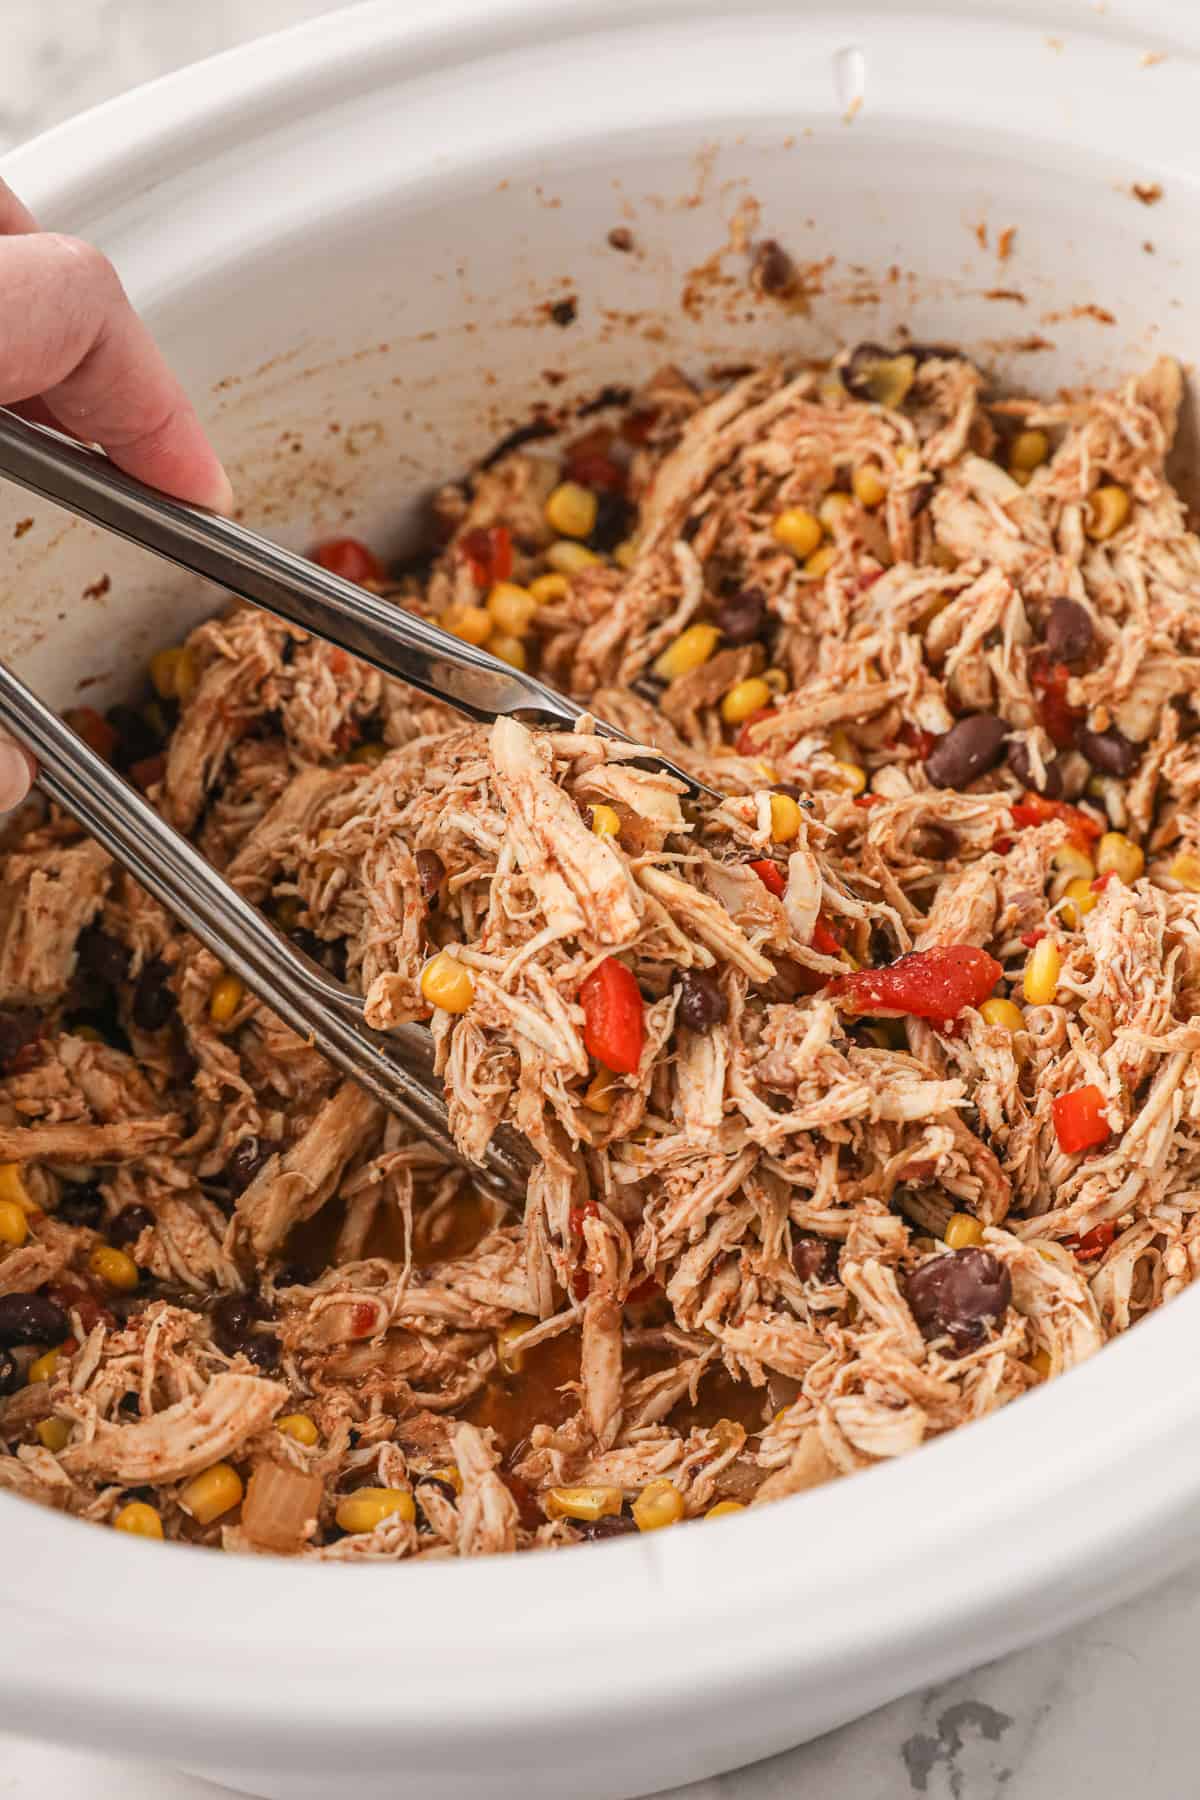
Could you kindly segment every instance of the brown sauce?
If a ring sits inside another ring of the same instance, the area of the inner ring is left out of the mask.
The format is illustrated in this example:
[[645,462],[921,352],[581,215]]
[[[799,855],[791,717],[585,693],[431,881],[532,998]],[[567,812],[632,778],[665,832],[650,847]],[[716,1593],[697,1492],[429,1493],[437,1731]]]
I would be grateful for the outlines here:
[[536,1424],[561,1425],[575,1412],[578,1402],[575,1390],[563,1384],[578,1383],[580,1376],[580,1336],[572,1330],[546,1341],[524,1354],[520,1368],[511,1373],[499,1372],[465,1409],[464,1416],[472,1423],[494,1429],[506,1456],[510,1454],[530,1433]]

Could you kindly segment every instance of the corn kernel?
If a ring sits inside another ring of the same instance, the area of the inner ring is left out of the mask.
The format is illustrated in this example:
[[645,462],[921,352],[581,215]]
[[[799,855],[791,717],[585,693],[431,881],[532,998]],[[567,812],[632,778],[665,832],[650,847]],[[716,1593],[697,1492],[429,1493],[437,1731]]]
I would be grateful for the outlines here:
[[244,986],[238,977],[225,973],[215,983],[211,991],[209,1003],[209,1015],[213,1023],[220,1025],[229,1023],[236,1013],[244,997]]
[[48,1349],[29,1364],[26,1374],[27,1383],[31,1384],[52,1381],[63,1353],[62,1346]]
[[309,1416],[302,1413],[291,1413],[277,1418],[276,1427],[280,1432],[307,1447],[315,1446],[319,1440],[319,1432],[314,1422]]
[[969,1214],[956,1212],[948,1220],[944,1233],[944,1241],[950,1249],[956,1250],[980,1244],[983,1240],[984,1228],[976,1218]]
[[606,1115],[611,1112],[615,1097],[616,1079],[610,1071],[601,1069],[590,1083],[583,1096],[583,1104],[593,1111]]
[[1012,441],[1009,458],[1010,471],[1032,472],[1047,460],[1050,448],[1048,436],[1044,431],[1037,429],[1027,429],[1019,432]]
[[1064,903],[1062,907],[1062,916],[1066,924],[1073,929],[1077,929],[1086,915],[1097,906],[1099,896],[1094,889],[1090,880],[1080,877],[1068,882],[1064,891]]
[[507,664],[522,672],[527,667],[527,657],[524,645],[519,638],[506,635],[496,635],[491,640],[488,646],[492,654]]
[[487,596],[487,609],[499,632],[518,637],[524,636],[537,612],[537,600],[530,590],[511,582],[496,582]]
[[821,541],[822,529],[820,522],[811,512],[800,508],[790,508],[779,514],[773,522],[771,529],[774,539],[801,559],[809,555]]
[[828,543],[816,551],[805,560],[803,567],[805,575],[813,579],[823,578],[833,564],[837,554],[836,546]]
[[704,1516],[706,1520],[726,1517],[747,1510],[745,1504],[730,1500],[726,1500],[717,1503],[706,1512]]
[[1030,1366],[1039,1377],[1044,1380],[1049,1378],[1052,1366],[1050,1353],[1044,1348],[1040,1348],[1030,1357]]
[[865,508],[872,509],[881,504],[887,493],[887,486],[880,468],[876,464],[864,463],[854,470],[851,481],[852,489],[855,497]]
[[355,747],[347,759],[349,763],[370,766],[378,766],[388,753],[388,746],[378,741],[368,741]]
[[785,671],[779,667],[767,668],[762,677],[773,696],[780,696],[788,691],[789,679]]
[[497,1356],[502,1368],[509,1372],[515,1372],[523,1366],[524,1354],[519,1348],[520,1341],[537,1322],[531,1318],[517,1315],[497,1333]]
[[1193,852],[1183,851],[1176,856],[1168,867],[1168,874],[1188,891],[1200,892],[1200,856]]
[[1131,505],[1130,496],[1124,488],[1114,484],[1105,484],[1095,489],[1088,499],[1085,518],[1085,529],[1087,536],[1095,541],[1104,541],[1112,537],[1127,521]]
[[180,1490],[178,1497],[180,1506],[201,1525],[208,1525],[242,1501],[244,1488],[240,1475],[229,1463],[220,1462],[190,1478]]
[[41,1421],[36,1428],[38,1438],[47,1449],[57,1454],[64,1449],[69,1439],[71,1428],[68,1421],[56,1417]]
[[463,1487],[461,1472],[457,1465],[447,1465],[434,1468],[426,1472],[434,1479],[441,1481],[452,1487],[457,1494],[461,1494]]
[[573,481],[566,481],[557,486],[548,497],[545,508],[546,522],[559,536],[578,539],[587,537],[595,527],[598,507],[595,493]]
[[491,615],[483,608],[470,605],[449,607],[440,620],[441,625],[447,632],[476,647],[481,647],[486,644],[492,629]]
[[1053,853],[1053,865],[1060,875],[1088,881],[1095,879],[1097,869],[1091,858],[1076,846],[1068,843],[1061,846]]
[[998,1026],[1012,1034],[1024,1029],[1024,1016],[1018,1006],[1010,999],[993,997],[985,1001],[979,1009],[984,1022],[991,1026]]
[[867,783],[866,771],[859,765],[838,760],[833,766],[838,776],[840,785],[852,795],[861,794],[865,790]]
[[684,1516],[685,1506],[682,1494],[669,1478],[659,1478],[649,1483],[633,1503],[632,1514],[640,1531],[652,1531],[672,1525]]
[[767,705],[771,698],[770,688],[761,677],[750,677],[735,684],[722,699],[720,709],[723,720],[728,724],[739,724]]
[[460,1014],[467,1011],[473,1001],[474,985],[470,971],[457,959],[445,951],[439,953],[423,968],[420,980],[421,993],[429,1004],[451,1013]]
[[184,645],[160,650],[151,657],[149,667],[151,683],[160,699],[175,699],[183,702],[189,697],[195,686],[194,664],[190,653]]
[[1024,488],[1029,484],[1032,478],[1033,471],[1013,467],[1008,472],[1011,479],[1020,487]]
[[0,1199],[14,1203],[26,1210],[34,1210],[34,1204],[25,1187],[19,1162],[0,1163]]
[[798,836],[801,828],[801,812],[796,800],[789,795],[774,793],[770,796],[771,840],[776,843],[790,842]]
[[548,573],[539,576],[530,581],[528,591],[539,604],[545,604],[566,597],[570,590],[569,582],[564,574]]
[[621,825],[620,818],[615,809],[605,803],[591,805],[591,828],[594,834],[603,837],[619,837]]
[[1132,885],[1145,871],[1145,855],[1142,849],[1123,832],[1106,832],[1101,838],[1097,848],[1096,864],[1098,875],[1115,874],[1123,884]]
[[371,1532],[387,1518],[396,1517],[410,1523],[415,1520],[415,1507],[413,1496],[408,1491],[375,1487],[363,1487],[339,1500],[335,1512],[336,1522],[342,1530],[352,1534]]
[[140,1277],[137,1265],[127,1253],[110,1245],[96,1245],[89,1254],[88,1266],[92,1274],[111,1288],[123,1291],[131,1291],[137,1287]]
[[162,1540],[164,1535],[161,1517],[155,1508],[147,1503],[136,1501],[123,1506],[113,1519],[114,1529],[129,1534],[151,1539]]
[[578,1486],[551,1488],[545,1498],[545,1510],[550,1518],[568,1518],[588,1522],[618,1515],[624,1503],[621,1488],[601,1486],[593,1487]]
[[85,1025],[73,1025],[72,1034],[86,1042],[97,1043],[104,1043],[105,1039],[101,1033],[95,1026]]
[[1061,968],[1061,954],[1051,938],[1043,938],[1034,947],[1027,961],[1023,977],[1023,990],[1026,1001],[1032,1005],[1048,1005],[1054,1002]]
[[554,570],[563,575],[573,575],[589,567],[598,565],[601,561],[600,557],[580,543],[564,538],[553,543],[546,552],[546,560]]
[[21,1246],[26,1240],[28,1233],[27,1215],[24,1210],[17,1202],[10,1200],[0,1200],[0,1242],[14,1248]]
[[653,665],[653,673],[665,681],[672,681],[695,670],[709,660],[717,646],[721,634],[716,627],[708,624],[695,624],[685,629],[657,658]]
[[627,539],[617,544],[612,553],[612,558],[618,567],[624,570],[632,569],[637,557],[637,547],[634,541]]
[[832,491],[825,496],[818,509],[819,522],[830,536],[835,535],[838,527],[855,509],[855,503],[851,495],[838,491]]

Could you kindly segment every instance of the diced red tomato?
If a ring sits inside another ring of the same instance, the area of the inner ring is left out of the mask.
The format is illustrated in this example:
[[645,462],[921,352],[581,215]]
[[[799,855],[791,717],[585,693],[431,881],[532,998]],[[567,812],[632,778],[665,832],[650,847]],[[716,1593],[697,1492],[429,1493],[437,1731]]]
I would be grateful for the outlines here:
[[1020,935],[1020,941],[1025,948],[1033,949],[1049,933],[1044,929],[1034,929]]
[[992,991],[1003,972],[1000,964],[983,950],[971,945],[950,945],[912,953],[885,967],[858,971],[833,979],[826,991],[852,1013],[885,1016],[912,1016],[940,1021],[953,1020],[968,1006],[979,1006]]
[[579,995],[585,1018],[584,1042],[589,1054],[604,1067],[616,1074],[632,1074],[638,1069],[645,1040],[644,1005],[636,980],[631,971],[614,957],[607,957],[581,984]]
[[162,752],[151,757],[143,759],[131,765],[128,772],[129,778],[142,792],[146,792],[164,778],[167,758]]
[[358,539],[351,537],[335,537],[318,543],[310,553],[311,559],[330,572],[348,581],[360,584],[369,579],[382,580],[385,573],[383,565],[370,549]]
[[1065,693],[1072,674],[1066,664],[1041,662],[1035,663],[1030,672],[1031,683],[1039,695],[1038,708],[1040,722],[1057,748],[1066,749],[1074,744],[1076,729],[1086,716],[1085,712],[1069,706]]
[[621,425],[621,435],[628,442],[635,445],[640,445],[646,442],[657,419],[657,410],[648,410],[626,414]]
[[774,709],[768,705],[751,713],[742,726],[735,740],[735,749],[738,755],[754,755],[760,752],[761,747],[751,738],[751,728],[760,721],[770,716]]
[[598,1216],[599,1210],[598,1204],[594,1200],[589,1200],[582,1206],[569,1208],[569,1229],[576,1236],[582,1235],[585,1218]]
[[519,1523],[526,1531],[535,1531],[545,1524],[546,1517],[531,1488],[519,1477],[501,1468],[497,1473],[517,1505]]
[[470,565],[476,586],[488,590],[495,582],[506,580],[511,576],[513,564],[511,533],[506,525],[472,528],[459,541],[459,547]]
[[333,734],[334,747],[340,754],[347,754],[362,738],[362,725],[360,721],[345,717],[338,725]]
[[853,804],[860,809],[867,810],[876,805],[881,803],[884,797],[874,793],[867,793],[853,797]]
[[626,1297],[626,1303],[631,1304],[641,1304],[653,1298],[660,1290],[660,1285],[655,1275],[647,1274],[643,1279],[630,1289]]
[[811,947],[820,953],[830,956],[837,956],[842,948],[841,940],[823,917],[819,915],[814,925],[811,941]]
[[587,1270],[578,1268],[573,1271],[571,1278],[571,1290],[575,1299],[582,1302],[587,1299],[590,1292],[591,1282],[590,1276]]
[[786,889],[786,879],[783,872],[776,863],[768,859],[753,860],[749,865],[759,877],[765,887],[776,897],[782,897]]
[[84,1330],[89,1332],[101,1321],[111,1328],[117,1324],[115,1315],[108,1309],[102,1306],[90,1289],[75,1282],[64,1281],[49,1286],[46,1291],[48,1296],[66,1312],[77,1312]]
[[110,762],[118,742],[118,732],[95,708],[85,706],[67,710],[63,716],[65,721],[97,755]]
[[1116,1237],[1117,1229],[1115,1222],[1107,1221],[1094,1227],[1076,1240],[1067,1240],[1069,1246],[1080,1261],[1096,1260],[1104,1255]]
[[626,470],[611,456],[611,448],[615,434],[611,426],[601,425],[584,434],[566,447],[564,454],[564,477],[591,489],[618,492],[625,490]]
[[930,755],[937,740],[936,735],[906,721],[901,726],[897,735],[899,742],[916,753],[920,761],[925,761]]
[[1099,838],[1106,827],[1081,809],[1063,801],[1051,799],[1027,790],[1011,808],[1014,823],[1020,828],[1029,828],[1059,819],[1067,824],[1072,838],[1082,838],[1085,843]]
[[1070,1155],[1098,1146],[1112,1134],[1105,1112],[1105,1097],[1098,1087],[1090,1084],[1055,1098],[1052,1103],[1053,1123],[1060,1148]]
[[352,1309],[350,1323],[351,1336],[357,1339],[371,1336],[377,1328],[378,1310],[374,1302],[356,1302]]
[[1095,892],[1103,892],[1111,882],[1117,878],[1115,871],[1110,870],[1094,879],[1091,883],[1091,889]]

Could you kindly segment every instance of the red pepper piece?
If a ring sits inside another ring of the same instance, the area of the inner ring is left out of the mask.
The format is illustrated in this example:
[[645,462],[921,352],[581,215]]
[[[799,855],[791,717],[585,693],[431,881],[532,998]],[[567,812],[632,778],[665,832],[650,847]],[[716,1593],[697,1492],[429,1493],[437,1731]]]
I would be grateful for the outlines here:
[[984,950],[968,945],[950,945],[912,953],[894,963],[878,969],[866,969],[832,980],[827,990],[848,1012],[886,1016],[912,1016],[941,1021],[955,1019],[967,1006],[978,1006],[986,999],[1003,973],[1001,965]]
[[590,1055],[604,1067],[616,1074],[631,1074],[637,1072],[645,1040],[644,1007],[640,991],[632,972],[614,957],[607,957],[581,984],[579,995],[585,1018],[584,1044]]
[[1104,1255],[1115,1239],[1117,1228],[1115,1222],[1107,1221],[1101,1223],[1077,1239],[1066,1241],[1067,1247],[1072,1249],[1078,1260],[1083,1261],[1097,1260]]
[[936,735],[905,721],[898,730],[898,741],[906,747],[916,752],[917,757],[923,762],[929,757],[937,740]]
[[853,797],[853,805],[863,810],[867,810],[883,801],[884,796],[873,793],[867,793]]
[[625,470],[609,457],[599,454],[587,454],[568,458],[564,466],[565,478],[594,491],[601,490],[620,493],[625,489]]
[[569,1229],[575,1235],[582,1236],[585,1218],[598,1216],[599,1210],[598,1204],[594,1200],[590,1200],[582,1206],[574,1206],[569,1209]]
[[743,724],[735,740],[735,749],[738,755],[753,755],[761,753],[761,747],[750,736],[751,727],[771,715],[774,710],[772,706],[765,706],[752,713]]
[[750,862],[749,866],[753,869],[769,892],[778,897],[782,897],[786,889],[786,879],[781,869],[770,859],[760,859]]
[[578,1268],[573,1271],[571,1278],[571,1285],[572,1293],[575,1299],[582,1302],[588,1298],[591,1284],[589,1272],[584,1269]]
[[1077,728],[1086,716],[1085,712],[1068,705],[1066,691],[1071,676],[1067,664],[1039,662],[1030,671],[1031,683],[1039,695],[1039,716],[1041,724],[1057,748],[1065,749],[1073,746]]
[[166,767],[166,756],[161,753],[139,761],[131,765],[128,772],[130,781],[144,793],[163,779]]
[[93,751],[107,762],[111,762],[118,740],[118,733],[108,720],[93,708],[85,706],[67,710],[63,715],[64,721]]
[[369,579],[382,580],[385,572],[382,563],[364,543],[354,537],[335,537],[318,543],[310,553],[311,560],[343,579],[359,584]]
[[350,1331],[352,1338],[358,1339],[371,1336],[377,1328],[378,1318],[378,1309],[373,1302],[357,1302],[352,1309],[350,1323]]
[[1030,828],[1055,820],[1062,820],[1068,825],[1071,837],[1083,839],[1085,843],[1098,839],[1106,828],[1081,809],[1062,801],[1049,799],[1032,791],[1027,791],[1010,808],[1015,824],[1021,828]]
[[1115,871],[1110,870],[1094,879],[1090,884],[1093,892],[1103,892],[1110,883],[1117,878]]
[[1034,929],[1020,935],[1020,942],[1029,949],[1033,949],[1049,933],[1044,929]]
[[819,915],[814,925],[811,941],[811,947],[820,953],[830,956],[838,956],[842,948],[841,940],[823,917]]
[[1107,1140],[1112,1132],[1105,1113],[1105,1097],[1098,1087],[1090,1084],[1055,1098],[1052,1103],[1053,1123],[1060,1148],[1070,1155],[1098,1146]]
[[491,527],[480,527],[467,531],[459,541],[459,547],[469,563],[476,586],[486,590],[496,582],[506,580],[511,576],[513,564],[511,533],[506,525],[498,525]]

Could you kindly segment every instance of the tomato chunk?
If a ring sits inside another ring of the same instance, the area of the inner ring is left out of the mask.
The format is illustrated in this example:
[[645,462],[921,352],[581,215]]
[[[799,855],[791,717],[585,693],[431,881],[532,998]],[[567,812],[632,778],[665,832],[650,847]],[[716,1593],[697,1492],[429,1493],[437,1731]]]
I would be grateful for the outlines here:
[[771,706],[764,706],[751,713],[742,726],[735,740],[735,749],[737,754],[747,756],[760,754],[762,747],[755,742],[751,735],[751,729],[759,722],[769,717],[775,709]]
[[749,866],[753,869],[769,892],[778,897],[782,897],[786,889],[786,879],[783,872],[778,865],[769,859],[759,859],[750,862]]
[[819,915],[814,925],[811,940],[811,947],[820,953],[830,956],[838,956],[842,948],[840,939],[827,922],[823,915]]
[[898,741],[906,747],[915,751],[921,761],[927,760],[937,740],[936,735],[905,720],[897,734]]
[[476,586],[486,590],[496,582],[506,580],[511,576],[513,564],[511,532],[505,524],[489,527],[478,527],[466,532],[459,541],[459,547],[470,565]]
[[1112,1132],[1105,1113],[1105,1097],[1098,1087],[1090,1084],[1055,1098],[1052,1103],[1053,1123],[1060,1148],[1066,1153],[1073,1154],[1095,1147],[1106,1141]]
[[118,733],[111,723],[93,708],[85,706],[67,710],[63,716],[64,720],[94,752],[110,763],[118,743]]
[[632,972],[614,957],[607,957],[581,984],[579,995],[585,1018],[584,1043],[590,1055],[604,1067],[617,1074],[632,1074],[638,1069],[645,1040],[644,1008],[641,994]]
[[1096,1260],[1103,1256],[1114,1241],[1117,1230],[1115,1222],[1107,1221],[1094,1227],[1076,1240],[1067,1240],[1067,1244],[1080,1261]]
[[1070,677],[1070,671],[1066,664],[1041,662],[1030,670],[1031,683],[1040,696],[1038,706],[1040,722],[1057,748],[1066,749],[1073,746],[1077,727],[1087,715],[1084,711],[1070,707],[1067,701],[1066,692]]
[[867,969],[833,979],[826,991],[840,1001],[845,1010],[858,1014],[912,1016],[935,1020],[954,1020],[967,1006],[978,1006],[986,999],[1003,973],[1001,965],[984,950],[968,945],[951,945],[912,953],[883,968]]
[[382,580],[385,572],[382,564],[369,548],[359,540],[352,537],[335,537],[318,543],[310,553],[311,559],[330,572],[346,580],[360,584],[369,579]]
[[165,774],[167,760],[165,754],[161,753],[134,763],[128,769],[129,780],[144,793],[162,780]]
[[1015,824],[1022,828],[1029,828],[1059,819],[1067,824],[1072,838],[1081,838],[1086,841],[1099,839],[1106,827],[1081,809],[1062,801],[1049,799],[1032,791],[1027,791],[1010,807]]

